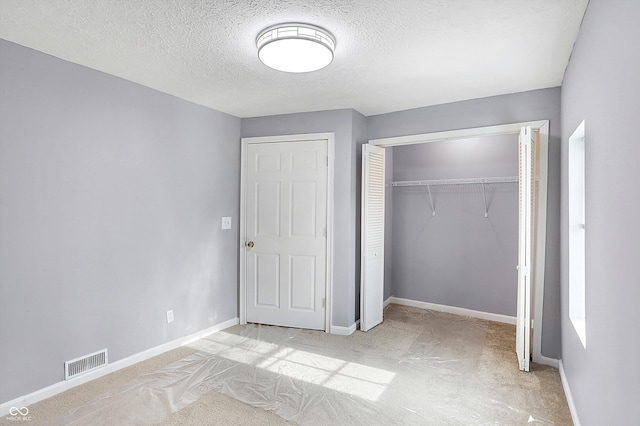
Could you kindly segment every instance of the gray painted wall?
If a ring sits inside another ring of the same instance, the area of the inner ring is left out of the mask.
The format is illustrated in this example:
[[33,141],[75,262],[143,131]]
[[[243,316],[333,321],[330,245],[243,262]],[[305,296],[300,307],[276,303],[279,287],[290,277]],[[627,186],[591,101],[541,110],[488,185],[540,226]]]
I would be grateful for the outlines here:
[[366,118],[357,111],[352,110],[352,147],[353,169],[356,173],[352,173],[352,192],[356,195],[351,199],[352,203],[350,217],[353,222],[353,227],[355,230],[355,251],[354,255],[355,275],[355,287],[354,300],[350,302],[355,305],[354,320],[360,319],[360,293],[361,285],[360,281],[361,267],[361,247],[360,243],[361,233],[361,212],[360,214],[361,204],[362,156],[361,145],[367,142],[366,131]]
[[356,224],[356,171],[355,146],[358,142],[353,138],[362,136],[361,125],[354,130],[354,121],[361,121],[351,109],[280,115],[242,119],[242,137],[274,136],[279,135],[334,132],[335,136],[335,157],[334,215],[333,303],[332,312],[332,325],[344,327],[351,326],[355,321],[355,291],[360,278],[356,276],[355,256],[357,252],[355,222]]
[[546,119],[550,120],[549,163],[546,263],[543,330],[542,335],[542,354],[554,358],[560,358],[560,232],[560,88],[547,89],[459,102],[415,109],[367,117],[367,138],[373,139],[502,124]]
[[[0,40],[0,271],[0,402],[4,402],[63,380],[63,362],[107,347],[112,362],[236,317],[239,188],[240,120],[129,82]],[[234,231],[220,231],[220,216],[233,216]],[[173,308],[176,322],[166,325],[165,313]]]
[[[640,2],[628,0],[591,0],[588,7],[565,77],[562,89],[562,321],[562,358],[566,375],[582,426],[638,424],[637,406],[640,399],[640,374],[632,359],[640,350],[638,311],[640,288],[637,267],[640,251],[637,244],[640,239],[640,199],[638,187],[640,180],[638,132],[636,128],[640,111],[640,57],[638,53]],[[586,122],[586,351],[582,345],[568,317],[568,230],[567,145],[569,137],[582,120]]]
[[[518,182],[485,185],[489,215],[486,219],[482,185],[433,186],[430,190],[437,214],[433,215],[427,186],[393,187],[390,191],[393,195],[392,246],[390,254],[393,260],[391,284],[393,296],[511,316],[516,316],[518,229]],[[393,147],[393,180],[451,179],[518,175],[518,139],[517,134]]]

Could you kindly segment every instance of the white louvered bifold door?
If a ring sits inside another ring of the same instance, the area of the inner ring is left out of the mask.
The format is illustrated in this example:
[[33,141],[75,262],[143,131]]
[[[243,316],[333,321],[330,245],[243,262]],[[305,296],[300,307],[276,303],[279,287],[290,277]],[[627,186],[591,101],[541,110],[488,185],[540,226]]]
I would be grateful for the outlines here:
[[517,308],[516,351],[520,370],[529,371],[531,331],[531,276],[533,268],[532,262],[533,256],[533,214],[534,192],[534,167],[535,145],[531,127],[523,127],[520,132],[519,143],[519,237],[518,260],[518,285]]
[[362,201],[361,224],[361,294],[360,327],[362,331],[367,331],[383,321],[384,275],[384,255],[385,191],[385,148],[364,144],[362,148]]

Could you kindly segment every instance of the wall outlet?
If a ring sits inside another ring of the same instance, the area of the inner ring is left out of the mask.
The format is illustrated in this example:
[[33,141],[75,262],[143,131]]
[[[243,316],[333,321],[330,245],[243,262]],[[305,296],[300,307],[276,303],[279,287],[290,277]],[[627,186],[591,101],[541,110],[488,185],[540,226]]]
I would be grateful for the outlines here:
[[222,217],[221,224],[221,229],[231,229],[231,217]]
[[173,310],[168,310],[166,314],[167,323],[172,323],[174,320],[174,314]]

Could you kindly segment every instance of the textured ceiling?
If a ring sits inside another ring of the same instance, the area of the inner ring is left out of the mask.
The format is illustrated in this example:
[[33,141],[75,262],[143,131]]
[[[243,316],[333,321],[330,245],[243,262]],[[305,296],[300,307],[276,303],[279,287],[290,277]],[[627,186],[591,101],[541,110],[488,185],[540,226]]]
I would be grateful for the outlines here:
[[[240,117],[343,108],[353,108],[368,115],[489,96],[557,86],[561,83],[588,0],[171,0],[0,0],[0,38],[8,40],[92,68]],[[258,60],[255,45],[256,35],[266,26],[291,21],[311,23],[326,28],[336,37],[337,45],[334,62],[323,70],[304,74],[288,74],[269,69]]]

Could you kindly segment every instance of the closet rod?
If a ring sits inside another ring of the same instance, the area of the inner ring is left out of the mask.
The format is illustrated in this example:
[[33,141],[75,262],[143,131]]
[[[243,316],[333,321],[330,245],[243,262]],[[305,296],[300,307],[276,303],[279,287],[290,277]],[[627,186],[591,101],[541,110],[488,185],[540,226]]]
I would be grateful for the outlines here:
[[513,176],[511,177],[498,177],[476,178],[454,179],[424,180],[400,181],[396,181],[388,183],[387,186],[397,187],[406,186],[426,186],[451,185],[476,184],[508,183],[518,182],[518,176]]

